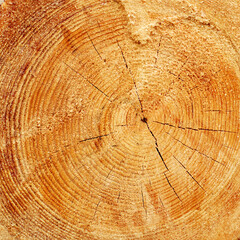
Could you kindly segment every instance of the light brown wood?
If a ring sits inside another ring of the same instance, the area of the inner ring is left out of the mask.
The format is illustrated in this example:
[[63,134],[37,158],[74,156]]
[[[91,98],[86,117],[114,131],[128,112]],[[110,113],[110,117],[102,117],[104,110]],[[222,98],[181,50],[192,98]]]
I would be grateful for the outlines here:
[[239,146],[240,88],[239,54],[240,40],[240,1],[215,0],[211,1],[183,0],[74,0],[45,0],[33,1],[7,0],[1,5],[0,16],[0,133],[0,234],[3,239],[89,239],[236,240],[240,238],[240,150]]

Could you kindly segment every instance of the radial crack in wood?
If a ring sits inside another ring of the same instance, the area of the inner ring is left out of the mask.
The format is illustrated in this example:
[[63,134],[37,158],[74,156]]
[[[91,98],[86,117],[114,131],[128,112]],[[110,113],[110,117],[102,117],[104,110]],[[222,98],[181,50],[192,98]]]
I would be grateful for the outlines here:
[[0,224],[0,239],[31,239],[35,240],[56,239],[108,239],[215,240],[237,240],[240,236],[240,143],[239,139],[240,133],[240,61],[239,57],[240,41],[240,8],[239,1],[215,0],[211,1],[141,0],[5,0],[0,7]]

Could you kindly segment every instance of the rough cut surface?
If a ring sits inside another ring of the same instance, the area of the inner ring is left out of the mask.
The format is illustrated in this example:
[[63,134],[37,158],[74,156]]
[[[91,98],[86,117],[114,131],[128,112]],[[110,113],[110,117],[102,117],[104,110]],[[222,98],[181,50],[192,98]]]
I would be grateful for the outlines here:
[[240,60],[239,56],[240,42],[240,1],[233,0],[85,0],[6,0],[0,8],[0,239],[87,239],[206,240],[238,240],[240,236],[240,129]]

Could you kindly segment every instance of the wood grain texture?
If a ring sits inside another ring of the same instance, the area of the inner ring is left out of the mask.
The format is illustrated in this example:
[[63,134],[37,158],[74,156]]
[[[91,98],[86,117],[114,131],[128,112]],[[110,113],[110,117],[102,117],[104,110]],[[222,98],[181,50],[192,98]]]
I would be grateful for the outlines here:
[[240,238],[240,148],[239,144],[240,110],[240,63],[239,58],[240,38],[240,1],[216,0],[212,1],[180,0],[41,0],[6,0],[0,7],[0,201],[0,233],[3,239],[95,239],[236,240]]

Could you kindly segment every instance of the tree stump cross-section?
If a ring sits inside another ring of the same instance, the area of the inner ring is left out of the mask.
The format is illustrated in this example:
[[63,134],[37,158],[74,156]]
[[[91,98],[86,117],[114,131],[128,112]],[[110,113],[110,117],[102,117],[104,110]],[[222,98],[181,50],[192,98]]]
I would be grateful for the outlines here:
[[239,144],[240,126],[240,75],[239,66],[240,6],[238,1],[216,0],[212,1],[180,0],[161,1],[155,0],[37,0],[5,0],[0,10],[0,183],[0,239],[122,239],[237,240],[240,236],[240,148]]

